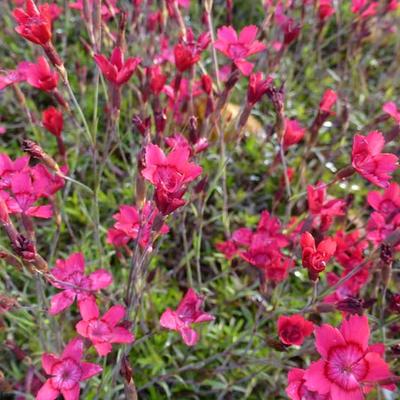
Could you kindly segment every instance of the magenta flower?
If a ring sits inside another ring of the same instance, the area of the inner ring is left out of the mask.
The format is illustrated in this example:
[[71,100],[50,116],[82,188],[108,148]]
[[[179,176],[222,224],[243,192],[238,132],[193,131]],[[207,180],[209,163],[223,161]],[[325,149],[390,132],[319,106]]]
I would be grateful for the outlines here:
[[50,66],[47,61],[43,56],[39,56],[36,63],[37,64],[29,62],[23,62],[18,65],[18,71],[26,77],[26,81],[32,86],[36,88],[44,91],[49,92],[53,90],[57,87],[58,80],[58,76],[57,72],[51,70]]
[[252,72],[254,65],[246,60],[247,57],[260,52],[266,49],[266,46],[262,43],[256,40],[258,29],[255,25],[251,25],[243,28],[238,36],[233,27],[229,26],[224,26],[217,30],[217,39],[214,43],[214,47],[233,61],[237,68],[241,71],[243,75],[248,76]]
[[305,385],[304,376],[305,370],[297,368],[292,368],[288,374],[288,385],[286,389],[286,393],[291,400],[330,400],[329,394],[323,395],[317,393],[309,390]]
[[393,215],[393,213],[400,212],[400,186],[396,183],[392,182],[387,188],[383,194],[377,191],[372,191],[368,193],[367,200],[369,205],[376,211],[387,216]]
[[308,206],[311,214],[316,215],[339,216],[344,215],[344,209],[346,204],[344,200],[336,199],[326,200],[326,185],[320,182],[319,181],[316,186],[308,185],[307,188],[307,192]]
[[17,68],[18,69],[12,70],[1,71],[0,80],[0,90],[2,90],[11,85],[15,83],[18,83],[26,80],[26,77],[24,71],[22,71]]
[[85,261],[82,253],[74,253],[65,260],[59,259],[56,262],[56,266],[50,271],[56,279],[49,282],[55,287],[63,290],[51,298],[51,306],[49,312],[52,315],[57,314],[69,307],[77,299],[80,310],[84,302],[88,301],[94,303],[95,301],[94,293],[99,290],[108,287],[112,282],[112,277],[110,273],[102,269],[97,270],[88,275],[84,275]]
[[107,80],[113,84],[120,86],[126,83],[130,79],[142,59],[138,58],[128,58],[125,62],[123,53],[121,47],[116,47],[113,51],[109,60],[104,55],[100,54],[94,55],[95,62],[98,66]]
[[[365,394],[375,385],[392,377],[389,367],[382,357],[381,349],[376,346],[368,346],[370,331],[367,317],[354,315],[343,321],[340,330],[327,324],[315,328],[316,348],[322,358],[318,361],[311,364],[304,374],[305,384],[308,389],[322,395],[330,393],[331,400],[363,400]],[[393,389],[391,386],[387,388]]]
[[389,153],[382,153],[385,143],[382,133],[378,131],[372,131],[367,136],[355,135],[353,143],[352,154],[352,164],[355,170],[363,177],[379,187],[385,188],[389,186],[389,180],[391,179],[391,175],[397,168],[398,157],[396,155]]
[[59,395],[63,396],[65,400],[78,400],[80,392],[80,382],[88,379],[102,371],[101,366],[92,363],[82,362],[83,350],[83,342],[80,338],[75,338],[68,343],[60,357],[51,353],[44,353],[42,357],[42,366],[46,373],[50,376],[37,394],[36,400],[55,400]]
[[168,155],[165,155],[161,148],[156,145],[150,144],[146,146],[145,161],[145,167],[142,171],[142,176],[156,186],[155,200],[158,208],[165,215],[171,212],[185,203],[182,197],[187,187],[187,184],[197,178],[202,173],[202,168],[194,163],[189,162],[190,150],[187,146],[181,147],[174,147]]
[[35,193],[32,177],[29,171],[23,171],[14,173],[11,178],[11,193],[1,191],[0,196],[5,202],[11,214],[23,214],[28,216],[47,219],[52,217],[53,213],[51,205],[34,205],[39,198],[39,194]]
[[14,173],[22,171],[28,169],[30,157],[28,156],[18,157],[15,161],[11,160],[7,154],[0,153],[0,189],[8,189],[11,187],[12,177]]
[[117,324],[124,318],[125,312],[125,308],[120,305],[113,306],[99,319],[99,310],[95,302],[84,302],[80,308],[80,312],[83,319],[77,323],[76,328],[77,332],[82,336],[90,340],[100,356],[104,356],[111,352],[113,343],[130,343],[134,341],[134,335],[125,328]]
[[204,300],[191,288],[190,288],[185,295],[179,304],[176,310],[172,310],[169,308],[161,315],[160,322],[161,326],[167,329],[179,332],[185,344],[189,346],[194,346],[199,341],[199,334],[192,328],[192,324],[214,321],[213,316],[201,310],[202,305]]
[[[154,220],[159,214],[153,203],[149,202],[146,202],[140,214],[135,206],[121,205],[119,209],[119,212],[113,215],[114,220],[116,221],[113,228],[109,229],[107,236],[107,242],[117,246],[122,246],[128,243],[129,241],[138,239],[139,244],[144,248],[148,245],[151,238]],[[164,223],[159,231],[159,234],[163,235],[169,232],[169,227]]]

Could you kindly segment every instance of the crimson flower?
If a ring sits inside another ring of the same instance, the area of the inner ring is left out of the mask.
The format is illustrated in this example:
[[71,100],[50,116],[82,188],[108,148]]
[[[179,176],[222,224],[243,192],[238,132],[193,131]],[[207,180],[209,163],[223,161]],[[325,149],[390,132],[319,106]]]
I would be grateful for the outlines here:
[[280,316],[278,319],[278,334],[281,342],[287,345],[295,345],[299,346],[303,344],[305,337],[309,336],[312,334],[314,327],[313,323],[303,318],[301,315],[296,314],[289,317],[287,316]]
[[57,87],[58,80],[58,76],[57,72],[51,70],[50,66],[47,61],[45,57],[41,56],[37,58],[36,64],[29,62],[23,62],[18,65],[18,69],[21,73],[25,75],[27,82],[31,85],[36,88],[44,91],[49,92],[53,90]]
[[102,367],[96,364],[84,362],[81,361],[83,354],[83,341],[78,338],[70,340],[60,357],[52,353],[44,353],[42,356],[42,365],[44,370],[49,377],[37,394],[36,400],[55,400],[61,393],[65,400],[78,400],[80,392],[80,382],[88,379],[102,371]]
[[217,39],[214,43],[214,47],[233,61],[237,68],[241,71],[243,75],[248,76],[252,71],[254,65],[245,59],[266,49],[266,46],[262,43],[256,40],[258,29],[255,25],[251,25],[243,28],[238,36],[233,27],[229,26],[224,26],[217,30]]
[[[309,390],[314,391],[322,395],[330,395],[330,400],[364,400],[364,394],[368,392],[381,381],[389,379],[393,376],[387,364],[382,357],[385,349],[382,345],[368,346],[370,331],[367,317],[354,315],[343,321],[340,330],[328,324],[315,328],[316,348],[321,357],[319,361],[312,363],[304,375],[305,385]],[[387,389],[394,390],[393,385],[387,385]]]
[[195,324],[213,321],[215,317],[201,310],[204,299],[197,294],[191,287],[179,304],[176,310],[172,310],[169,308],[161,315],[160,322],[161,326],[167,329],[179,332],[185,344],[189,346],[194,346],[199,341],[199,334],[192,328],[192,324]]
[[207,48],[211,40],[209,32],[201,33],[196,42],[194,38],[193,32],[189,29],[187,33],[186,40],[181,40],[174,48],[175,65],[178,71],[182,73],[190,68],[200,60],[201,53]]
[[159,95],[164,87],[165,84],[167,79],[167,76],[163,74],[160,66],[158,65],[154,65],[154,66],[147,68],[147,70],[146,71],[150,89],[154,95]]
[[389,115],[399,124],[400,124],[400,112],[397,108],[396,104],[393,102],[386,102],[383,107],[383,111]]
[[80,309],[82,320],[77,323],[76,328],[77,332],[82,336],[90,340],[100,356],[104,356],[111,352],[113,343],[132,343],[135,339],[132,333],[117,324],[124,318],[125,312],[125,308],[120,305],[112,306],[100,319],[99,310],[95,302],[84,302]]
[[327,89],[324,93],[319,105],[320,112],[321,111],[327,113],[331,113],[331,110],[338,98],[338,96],[336,92],[331,89]]
[[249,79],[249,83],[247,93],[247,101],[250,105],[254,106],[257,102],[261,100],[262,96],[267,92],[273,79],[269,76],[264,79],[262,72],[258,72],[250,75]]
[[62,112],[58,110],[54,107],[48,107],[47,109],[43,111],[42,116],[42,123],[45,128],[56,137],[60,137],[63,129],[63,116]]
[[288,385],[286,389],[286,393],[291,400],[330,400],[329,394],[325,394],[321,395],[316,392],[311,391],[305,386],[305,382],[304,377],[305,370],[297,368],[292,368],[288,374]]
[[378,131],[372,131],[367,136],[355,135],[353,142],[352,155],[352,164],[355,170],[363,177],[379,187],[385,188],[389,186],[389,180],[391,179],[391,175],[397,168],[398,157],[396,155],[389,153],[382,153],[385,143],[382,133]]
[[286,148],[299,142],[303,139],[305,133],[305,129],[297,120],[293,119],[287,119],[286,117],[285,122],[285,129],[283,139],[283,146]]
[[46,45],[51,39],[52,35],[51,28],[52,16],[49,4],[46,3],[41,5],[39,9],[35,4],[33,0],[26,0],[26,6],[25,10],[21,8],[17,8],[13,11],[13,15],[18,24],[18,25],[15,29],[18,34],[32,42],[39,45]]
[[328,238],[322,241],[316,247],[314,237],[308,232],[304,232],[301,238],[302,256],[302,263],[304,267],[308,269],[310,279],[314,281],[318,279],[319,273],[325,270],[326,264],[334,254],[336,249],[336,243],[334,239]]
[[82,253],[74,253],[65,260],[59,259],[56,262],[56,266],[50,271],[57,280],[50,280],[51,285],[63,291],[51,297],[51,306],[49,312],[52,315],[58,314],[70,306],[77,299],[80,310],[85,302],[95,302],[94,292],[107,287],[112,283],[112,277],[110,273],[103,269],[99,269],[88,275],[84,275],[85,261]]
[[318,16],[320,21],[326,21],[329,17],[335,13],[335,9],[333,5],[333,1],[331,0],[319,0],[318,12]]
[[[114,220],[116,221],[113,227],[108,231],[107,238],[108,243],[111,243],[116,246],[122,246],[133,240],[138,240],[139,244],[144,248],[149,244],[154,223],[156,218],[159,214],[154,206],[151,202],[146,202],[142,210],[139,212],[135,206],[125,205],[120,205],[119,212],[113,215]],[[167,225],[163,224],[158,233],[162,235],[168,233],[169,229]]]
[[137,57],[133,58],[128,58],[125,62],[123,53],[121,47],[116,47],[113,51],[109,60],[104,55],[100,54],[95,54],[94,57],[96,63],[102,72],[104,76],[110,83],[120,86],[126,83],[131,77],[134,72],[141,61],[141,59]]

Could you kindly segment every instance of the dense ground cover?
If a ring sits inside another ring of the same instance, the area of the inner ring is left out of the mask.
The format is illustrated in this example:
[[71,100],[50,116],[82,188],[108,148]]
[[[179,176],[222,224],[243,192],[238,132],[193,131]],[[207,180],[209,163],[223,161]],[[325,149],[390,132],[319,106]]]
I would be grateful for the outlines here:
[[0,398],[52,400],[59,396],[68,399],[239,399],[346,400],[398,398],[400,307],[399,268],[400,232],[400,193],[398,163],[400,132],[400,66],[399,13],[397,0],[269,0],[263,1],[117,0],[38,1],[8,0],[0,1],[0,227]]

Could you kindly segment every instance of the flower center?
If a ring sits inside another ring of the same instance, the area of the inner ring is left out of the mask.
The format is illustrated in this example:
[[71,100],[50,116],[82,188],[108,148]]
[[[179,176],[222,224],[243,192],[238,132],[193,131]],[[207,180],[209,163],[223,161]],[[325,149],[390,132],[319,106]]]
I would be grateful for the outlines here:
[[112,334],[110,327],[104,322],[100,320],[93,320],[89,322],[88,331],[89,338],[94,341],[108,342],[111,338],[111,332]]
[[82,373],[81,367],[79,365],[76,361],[70,358],[67,358],[53,366],[52,373],[53,377],[51,379],[53,387],[57,389],[65,389],[69,390],[79,383]]
[[236,44],[230,44],[229,47],[229,52],[233,59],[234,58],[242,58],[246,57],[248,51],[247,50],[245,46],[239,43],[234,43]]

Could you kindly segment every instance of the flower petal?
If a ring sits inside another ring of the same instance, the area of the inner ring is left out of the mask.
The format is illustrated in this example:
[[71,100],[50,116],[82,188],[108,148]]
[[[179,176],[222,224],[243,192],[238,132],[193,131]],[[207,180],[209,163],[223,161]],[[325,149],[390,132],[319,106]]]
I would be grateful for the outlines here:
[[58,397],[59,393],[60,392],[52,387],[50,380],[50,379],[45,382],[45,383],[40,389],[37,394],[36,396],[36,400],[54,400]]

